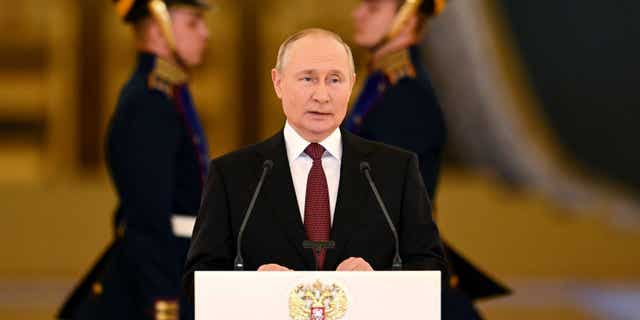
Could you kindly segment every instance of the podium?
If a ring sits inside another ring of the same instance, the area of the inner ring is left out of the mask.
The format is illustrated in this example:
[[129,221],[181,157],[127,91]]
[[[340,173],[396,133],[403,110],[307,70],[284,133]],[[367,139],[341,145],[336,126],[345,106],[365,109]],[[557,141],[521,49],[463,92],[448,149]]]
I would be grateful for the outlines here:
[[281,272],[217,271],[195,271],[195,320],[235,319],[304,320],[339,320],[408,319],[437,320],[441,319],[441,280],[439,271],[387,271],[357,272],[303,271]]

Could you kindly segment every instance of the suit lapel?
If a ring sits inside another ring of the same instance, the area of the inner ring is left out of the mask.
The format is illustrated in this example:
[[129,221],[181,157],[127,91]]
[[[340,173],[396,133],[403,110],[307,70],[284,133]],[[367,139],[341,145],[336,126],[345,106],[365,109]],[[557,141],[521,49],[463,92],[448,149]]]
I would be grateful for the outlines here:
[[356,137],[342,129],[343,154],[342,156],[340,178],[337,201],[334,216],[330,238],[335,241],[336,247],[332,250],[328,250],[325,262],[325,267],[329,270],[334,270],[341,261],[338,261],[345,249],[347,243],[353,233],[353,229],[359,225],[364,223],[364,213],[362,209],[362,204],[366,200],[367,192],[367,186],[362,177],[359,166],[362,161],[366,160],[366,157],[370,151],[366,146],[358,141]]
[[306,239],[306,235],[299,210],[292,181],[291,173],[287,157],[283,133],[281,130],[278,134],[266,141],[259,152],[263,161],[269,159],[273,161],[274,165],[270,176],[265,182],[264,189],[266,196],[271,203],[275,217],[282,225],[287,237],[300,256],[303,258],[307,269],[313,269],[315,265],[314,258],[311,251],[302,247],[302,243]]

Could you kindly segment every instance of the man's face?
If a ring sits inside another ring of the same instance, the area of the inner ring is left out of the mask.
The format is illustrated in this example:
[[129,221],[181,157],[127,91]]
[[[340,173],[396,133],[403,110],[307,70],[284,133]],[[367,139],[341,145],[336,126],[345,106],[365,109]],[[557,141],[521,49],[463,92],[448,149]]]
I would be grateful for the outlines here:
[[398,0],[362,0],[357,7],[353,10],[352,15],[355,31],[354,36],[354,40],[357,45],[367,48],[371,48],[378,44],[385,36],[389,30],[396,14],[398,4]]
[[176,44],[177,53],[188,67],[192,67],[201,64],[209,35],[207,25],[203,15],[203,11],[196,8],[182,7],[175,7],[170,10],[173,28]]
[[281,70],[272,69],[272,78],[277,96],[282,100],[283,110],[289,123],[302,137],[312,142],[319,142],[333,132],[341,123],[345,116],[355,77],[350,63],[350,59],[343,45],[329,36],[311,34],[296,41],[289,46],[282,63]]

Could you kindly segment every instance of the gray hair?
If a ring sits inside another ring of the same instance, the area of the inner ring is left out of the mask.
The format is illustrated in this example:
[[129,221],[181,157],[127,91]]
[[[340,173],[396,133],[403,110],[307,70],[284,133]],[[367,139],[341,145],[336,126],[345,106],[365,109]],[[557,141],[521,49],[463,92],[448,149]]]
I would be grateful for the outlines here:
[[281,71],[283,67],[285,58],[287,51],[292,44],[298,40],[311,35],[324,35],[329,37],[339,42],[344,48],[346,53],[347,53],[352,73],[355,73],[355,65],[353,55],[351,50],[347,43],[337,34],[331,31],[319,28],[309,28],[297,32],[287,38],[281,45],[278,51],[277,59],[275,67],[276,70]]

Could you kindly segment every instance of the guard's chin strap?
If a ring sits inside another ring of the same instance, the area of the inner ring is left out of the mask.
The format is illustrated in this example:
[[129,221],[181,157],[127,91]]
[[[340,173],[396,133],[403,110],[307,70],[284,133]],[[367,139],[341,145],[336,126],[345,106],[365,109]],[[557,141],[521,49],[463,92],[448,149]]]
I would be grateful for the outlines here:
[[398,10],[386,34],[380,41],[370,48],[369,52],[374,53],[383,46],[400,33],[400,32],[409,19],[413,14],[418,14],[418,9],[422,2],[422,0],[407,0]]
[[[370,53],[374,53],[379,49],[382,47],[392,39],[392,37],[390,37],[390,33],[387,31],[384,37],[371,47],[369,49]],[[396,16],[393,20],[397,19],[398,15],[397,13]]]
[[391,24],[385,36],[375,45],[372,48],[374,51],[378,49],[383,45],[399,34],[402,30],[409,19],[414,15],[418,14],[419,8],[423,1],[424,0],[405,0],[404,4],[399,7]]
[[368,48],[368,50],[371,56],[372,56],[382,47],[385,42],[381,40],[380,42],[372,47]]
[[184,60],[177,51],[177,47],[175,37],[173,33],[171,19],[168,8],[166,4],[163,0],[151,0],[148,4],[148,9],[154,19],[160,27],[161,32],[166,41],[171,52],[170,54],[177,65],[182,68],[186,70],[187,69],[187,65]]
[[173,56],[176,63],[176,64],[186,72],[189,70],[188,66],[184,60],[179,54],[177,51],[178,50],[172,50],[172,56]]
[[[370,48],[369,49],[369,53],[373,56],[377,52],[385,45],[389,43],[392,39],[387,36],[386,36],[375,45]],[[384,55],[386,56],[393,55],[398,52],[402,51],[412,45],[413,44],[409,44],[409,45],[394,51],[387,54]],[[370,63],[370,69],[372,66],[373,68],[375,63]]]

